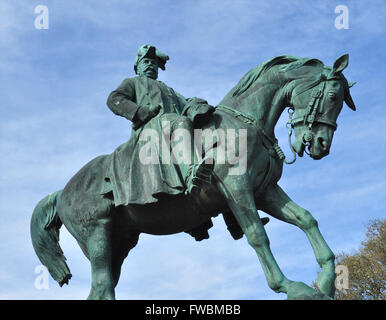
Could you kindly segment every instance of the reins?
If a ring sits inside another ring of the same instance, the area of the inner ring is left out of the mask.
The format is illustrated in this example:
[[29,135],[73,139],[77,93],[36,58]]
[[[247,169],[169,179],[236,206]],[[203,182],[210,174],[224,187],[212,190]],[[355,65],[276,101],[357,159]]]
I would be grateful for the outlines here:
[[318,113],[319,108],[324,92],[326,81],[336,79],[335,77],[327,78],[322,74],[317,82],[313,85],[307,88],[307,90],[312,89],[310,96],[310,101],[307,107],[306,113],[299,117],[293,118],[294,111],[292,107],[289,107],[288,111],[289,113],[289,119],[287,123],[289,142],[290,148],[294,155],[294,159],[291,163],[295,162],[296,158],[296,152],[293,147],[291,140],[292,131],[297,124],[301,124],[307,127],[307,131],[303,134],[302,138],[302,142],[305,147],[304,149],[307,154],[306,147],[309,146],[314,136],[312,132],[312,128],[315,123],[319,123],[327,125],[331,127],[335,130],[337,129],[337,123],[324,117],[321,113]]
[[220,110],[232,115],[233,116],[237,119],[242,121],[245,123],[250,124],[256,127],[260,132],[272,145],[272,147],[275,152],[280,160],[284,160],[287,163],[285,160],[285,156],[284,153],[278,144],[278,140],[269,136],[256,120],[249,116],[237,110],[235,110],[227,106],[219,104],[215,109]]
[[[314,136],[312,130],[314,123],[320,123],[331,126],[335,130],[337,129],[337,125],[335,121],[329,120],[318,113],[319,108],[324,92],[326,81],[334,79],[335,78],[327,78],[322,74],[317,81],[305,90],[303,92],[312,88],[310,96],[310,100],[305,114],[299,117],[293,118],[294,110],[291,106],[288,110],[289,118],[286,125],[288,129],[288,141],[290,149],[293,154],[293,158],[291,161],[287,161],[284,153],[280,147],[276,138],[269,136],[254,118],[239,111],[224,105],[217,105],[216,109],[221,110],[248,124],[255,126],[260,132],[272,145],[272,147],[279,159],[283,161],[287,164],[293,164],[296,160],[296,151],[293,146],[291,139],[293,130],[296,125],[301,124],[307,127],[307,131],[303,134],[302,141],[305,147],[309,146]],[[297,94],[303,93],[301,92]]]

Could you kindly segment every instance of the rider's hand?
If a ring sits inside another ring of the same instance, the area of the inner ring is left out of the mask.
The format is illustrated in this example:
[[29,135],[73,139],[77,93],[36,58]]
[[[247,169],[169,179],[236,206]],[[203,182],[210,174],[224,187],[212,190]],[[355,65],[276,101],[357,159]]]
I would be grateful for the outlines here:
[[135,117],[136,127],[142,126],[142,125],[146,123],[152,118],[156,116],[159,112],[161,108],[162,107],[158,105],[158,106],[148,108],[146,107],[139,107],[139,109],[138,109]]
[[136,120],[142,122],[140,123],[144,123],[146,122],[151,118],[150,111],[147,107],[139,107],[136,114]]
[[149,108],[150,110],[151,116],[153,117],[157,115],[161,109],[161,107],[162,106],[159,105],[155,106],[153,108],[153,106]]

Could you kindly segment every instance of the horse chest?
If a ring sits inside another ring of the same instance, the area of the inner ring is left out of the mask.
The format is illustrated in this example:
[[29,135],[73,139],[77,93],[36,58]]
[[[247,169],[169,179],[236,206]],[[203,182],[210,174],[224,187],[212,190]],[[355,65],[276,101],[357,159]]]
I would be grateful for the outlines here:
[[264,191],[269,184],[276,183],[280,179],[282,172],[283,162],[277,158],[274,152],[270,152],[272,149],[263,148],[264,151],[259,153],[259,157],[254,160],[255,166],[255,173],[253,174],[254,180],[253,179],[254,192],[260,193]]

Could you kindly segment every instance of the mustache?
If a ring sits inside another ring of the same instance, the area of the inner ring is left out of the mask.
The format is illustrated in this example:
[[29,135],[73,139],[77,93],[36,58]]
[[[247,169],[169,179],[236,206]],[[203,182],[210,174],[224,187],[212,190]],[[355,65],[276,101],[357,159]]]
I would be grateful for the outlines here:
[[147,66],[144,70],[145,71],[156,71],[156,67],[151,66]]

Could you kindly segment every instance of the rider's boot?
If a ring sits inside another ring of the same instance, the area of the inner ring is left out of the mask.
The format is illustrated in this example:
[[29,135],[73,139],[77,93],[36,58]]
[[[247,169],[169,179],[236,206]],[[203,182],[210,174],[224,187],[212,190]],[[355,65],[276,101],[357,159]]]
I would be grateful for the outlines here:
[[185,194],[190,194],[197,195],[200,193],[201,189],[204,184],[211,184],[211,179],[212,173],[214,166],[214,158],[204,158],[197,164],[192,164],[190,167],[185,180],[186,185],[186,189]]

